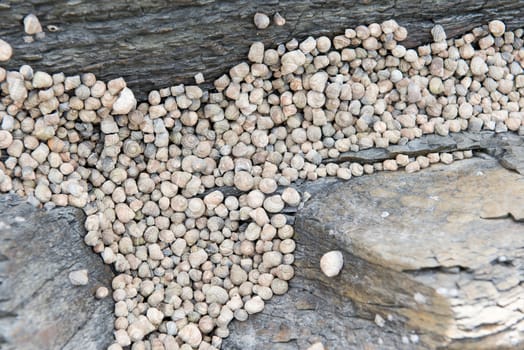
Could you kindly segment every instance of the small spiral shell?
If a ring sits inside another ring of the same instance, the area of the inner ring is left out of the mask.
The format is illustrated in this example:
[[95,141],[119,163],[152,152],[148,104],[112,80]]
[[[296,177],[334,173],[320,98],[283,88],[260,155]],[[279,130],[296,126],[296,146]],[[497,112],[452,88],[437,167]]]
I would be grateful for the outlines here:
[[142,148],[139,143],[133,140],[127,140],[126,142],[125,140],[123,147],[124,153],[128,156],[132,158],[139,156],[142,152]]

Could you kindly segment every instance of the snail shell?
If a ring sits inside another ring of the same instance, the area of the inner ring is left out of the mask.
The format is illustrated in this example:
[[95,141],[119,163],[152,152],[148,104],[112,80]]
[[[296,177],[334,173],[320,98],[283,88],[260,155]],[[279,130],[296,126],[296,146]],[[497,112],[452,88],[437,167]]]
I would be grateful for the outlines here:
[[128,156],[132,158],[139,156],[142,152],[142,148],[139,143],[133,140],[127,140],[126,142],[125,140],[123,147],[124,153]]

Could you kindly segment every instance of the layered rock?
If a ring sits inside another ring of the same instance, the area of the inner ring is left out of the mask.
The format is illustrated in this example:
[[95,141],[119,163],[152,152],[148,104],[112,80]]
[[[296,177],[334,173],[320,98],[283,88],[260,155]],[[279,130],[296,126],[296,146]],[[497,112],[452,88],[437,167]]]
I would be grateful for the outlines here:
[[[210,0],[166,2],[150,2],[118,0],[97,4],[84,0],[78,0],[72,3],[48,0],[35,3],[16,0],[1,5],[0,10],[3,20],[0,24],[0,37],[8,38],[14,52],[8,68],[17,68],[23,64],[29,64],[38,70],[70,73],[93,72],[103,81],[123,76],[130,87],[144,99],[150,89],[182,83],[193,83],[195,74],[202,72],[206,82],[210,82],[232,66],[243,61],[248,47],[254,40],[268,43],[285,43],[294,38],[301,41],[310,35],[315,37],[336,32],[365,23],[380,22],[393,18],[406,26],[410,34],[405,47],[413,47],[431,40],[430,29],[437,23],[442,25],[449,38],[463,33],[496,17],[504,21],[509,28],[521,27],[523,10],[520,3],[510,0],[480,3],[474,0],[462,1],[459,7],[444,0],[413,2],[408,0],[364,1],[353,3],[336,0],[289,1],[285,2],[236,0],[228,3]],[[271,17],[278,11],[287,21],[282,27],[272,22],[268,28],[261,30],[254,27],[253,16],[256,12],[265,13]],[[37,15],[44,31],[29,39],[23,35],[23,19],[30,13]]]
[[[297,215],[295,225],[297,232],[296,274],[318,285],[317,289],[329,289],[340,298],[347,298],[354,302],[360,316],[373,318],[376,314],[385,320],[399,321],[418,334],[425,347],[433,348],[482,349],[521,347],[524,341],[522,334],[524,323],[522,281],[524,252],[521,219],[519,215],[524,204],[524,184],[522,175],[504,169],[493,159],[476,159],[457,162],[448,166],[435,166],[416,174],[381,173],[370,177],[362,177],[346,183],[333,185],[312,198]],[[324,253],[334,249],[342,250],[344,254],[344,267],[337,277],[328,278],[319,270],[319,260]]]

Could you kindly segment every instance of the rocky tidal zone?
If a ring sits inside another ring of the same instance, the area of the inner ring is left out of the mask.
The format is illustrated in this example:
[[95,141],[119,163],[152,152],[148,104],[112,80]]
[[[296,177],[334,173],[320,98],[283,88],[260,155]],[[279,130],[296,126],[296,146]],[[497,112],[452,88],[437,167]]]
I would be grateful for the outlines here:
[[[110,294],[115,302],[114,343],[107,349],[218,349],[229,334],[228,324],[233,320],[243,321],[260,312],[274,295],[284,295],[294,274],[294,227],[285,214],[300,207],[308,195],[291,186],[296,182],[333,176],[345,180],[380,171],[404,170],[411,174],[436,163],[448,163],[473,156],[473,150],[486,146],[476,141],[450,151],[440,144],[427,153],[411,151],[408,144],[442,138],[459,145],[458,133],[473,135],[513,132],[524,135],[524,30],[507,31],[503,22],[496,21],[450,40],[439,24],[432,29],[433,42],[408,50],[401,43],[408,38],[407,30],[391,19],[380,24],[362,25],[330,38],[324,36],[291,41],[269,49],[261,42],[254,42],[248,50],[247,61],[236,65],[214,82],[214,90],[205,90],[196,85],[179,85],[150,92],[146,102],[139,102],[122,77],[104,83],[90,73],[73,76],[35,71],[25,64],[16,72],[0,68],[0,191],[25,196],[31,204],[49,209],[59,206],[81,207],[86,214],[84,242],[117,272],[109,291],[100,287],[92,294],[101,299]],[[344,275],[341,251],[321,262],[328,276]],[[69,273],[69,280],[79,288],[89,282],[89,272],[80,268]],[[10,58],[13,53],[8,43],[0,39],[0,60]],[[28,34],[41,32],[33,16],[24,21]],[[524,169],[515,158],[511,152],[504,162],[521,173]],[[253,17],[258,28],[268,27],[269,17],[262,15]],[[284,18],[276,16],[273,21],[284,24]]]

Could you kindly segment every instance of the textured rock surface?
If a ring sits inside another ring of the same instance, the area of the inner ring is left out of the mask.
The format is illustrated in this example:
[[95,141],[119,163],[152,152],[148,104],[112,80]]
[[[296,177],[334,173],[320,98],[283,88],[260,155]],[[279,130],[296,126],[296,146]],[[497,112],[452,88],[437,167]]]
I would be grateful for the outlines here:
[[[113,302],[111,297],[100,300],[95,299],[93,295],[98,286],[110,286],[112,273],[109,267],[83,243],[82,237],[85,233],[83,227],[84,216],[80,209],[64,208],[47,211],[36,209],[18,197],[7,195],[1,195],[0,200],[0,344],[1,350],[64,349],[87,349],[91,350],[104,349],[112,342]],[[88,269],[89,281],[86,286],[72,286],[67,275],[77,269]]]
[[398,154],[402,154],[414,157],[434,152],[450,152],[470,150],[475,151],[481,151],[501,159],[501,164],[508,169],[523,172],[522,165],[524,161],[524,138],[516,134],[510,133],[501,133],[497,134],[491,131],[484,131],[479,133],[467,132],[453,133],[447,136],[442,136],[434,134],[429,134],[413,140],[401,145],[392,145],[385,148],[372,148],[363,150],[356,152],[344,152],[336,159],[326,159],[323,163],[334,162],[344,162],[348,161],[364,163],[369,163],[380,162],[387,159],[394,159]]
[[[132,1],[120,0],[96,3],[85,0],[66,1],[50,0],[33,1],[11,0],[0,3],[0,37],[8,39],[15,53],[7,66],[12,69],[29,63],[37,70],[75,74],[84,71],[94,72],[103,81],[123,75],[131,88],[143,98],[147,91],[180,83],[194,82],[193,75],[202,71],[207,83],[245,58],[251,41],[261,41],[270,46],[295,38],[302,40],[309,36],[330,35],[343,32],[345,28],[394,18],[411,32],[405,46],[411,47],[430,39],[430,30],[434,24],[441,24],[450,38],[495,18],[503,20],[510,29],[522,26],[523,1],[505,0],[481,2],[473,0],[462,1],[460,5],[446,0],[425,1],[395,0],[347,2],[341,0],[277,1],[248,0],[220,1],[209,0],[187,1]],[[23,18],[30,13],[37,14],[46,36],[31,43],[24,42]],[[270,25],[266,30],[258,30],[252,22],[255,12],[264,12],[271,16],[277,11],[286,18],[285,26]]]
[[[508,217],[507,213],[518,212],[524,205],[524,178],[520,174],[503,169],[496,160],[475,158],[458,162],[448,166],[435,166],[416,174],[382,173],[332,185],[310,200],[296,216],[297,243],[296,274],[316,285],[318,290],[330,289],[340,297],[353,299],[359,316],[378,314],[385,319],[401,320],[411,329],[417,331],[424,346],[485,349],[523,347],[524,302],[521,282],[524,278],[523,224]],[[344,267],[339,276],[330,279],[321,274],[318,263],[322,254],[333,249],[344,250]],[[497,206],[504,207],[506,219],[481,219],[481,213]]]
[[320,284],[318,280],[312,280],[304,276],[304,270],[290,282],[290,291],[282,296],[276,296],[266,303],[265,308],[260,314],[251,315],[248,321],[244,322],[233,321],[230,327],[230,336],[223,341],[223,349],[234,350],[257,349],[288,350],[306,349],[319,340],[328,349],[359,349],[373,350],[416,349],[420,346],[409,342],[410,333],[397,322],[386,322],[385,327],[380,327],[373,321],[375,316],[370,314],[363,317],[357,306],[346,298],[341,298],[338,292],[330,288],[326,288]]

